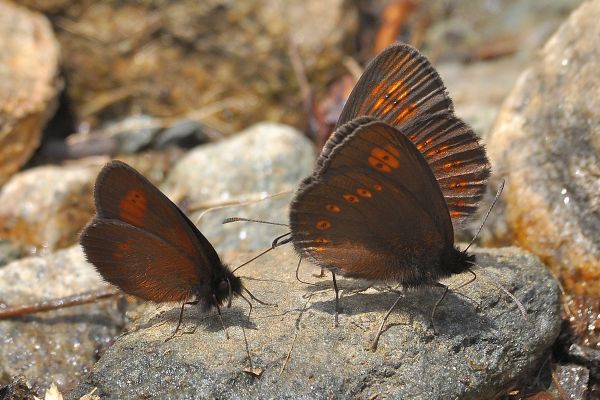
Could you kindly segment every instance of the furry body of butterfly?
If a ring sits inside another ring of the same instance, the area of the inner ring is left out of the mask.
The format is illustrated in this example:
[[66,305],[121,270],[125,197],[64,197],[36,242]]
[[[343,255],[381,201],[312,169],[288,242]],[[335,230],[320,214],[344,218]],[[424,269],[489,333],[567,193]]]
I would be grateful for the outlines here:
[[155,302],[176,301],[197,301],[206,309],[218,307],[235,296],[241,294],[243,283],[221,261],[214,248],[182,211],[157,188],[133,168],[117,160],[107,163],[98,176],[94,191],[96,214],[82,232],[80,241],[88,260],[105,279],[127,293]]

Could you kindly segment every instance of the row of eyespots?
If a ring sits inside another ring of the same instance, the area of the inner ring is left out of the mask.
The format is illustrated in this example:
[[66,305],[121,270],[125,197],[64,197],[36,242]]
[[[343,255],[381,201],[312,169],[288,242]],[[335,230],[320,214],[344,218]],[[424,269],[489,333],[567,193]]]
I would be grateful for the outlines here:
[[[363,198],[370,198],[374,195],[371,191],[365,188],[359,188],[355,190],[358,196],[353,194],[347,193],[342,196],[346,201],[350,203],[355,204],[360,202],[359,196]],[[332,226],[331,221],[324,219],[318,221],[315,225],[317,229],[322,231],[330,229]],[[326,210],[332,213],[340,213],[342,210],[342,208],[336,204],[329,203],[324,206]],[[378,183],[373,184],[373,189],[377,191],[382,191],[383,189],[382,185]]]

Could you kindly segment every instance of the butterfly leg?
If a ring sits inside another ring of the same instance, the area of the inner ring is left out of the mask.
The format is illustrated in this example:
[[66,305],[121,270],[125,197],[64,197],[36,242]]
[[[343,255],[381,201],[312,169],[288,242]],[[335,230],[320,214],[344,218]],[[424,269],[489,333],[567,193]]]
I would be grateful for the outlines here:
[[183,317],[184,309],[186,305],[195,305],[199,303],[199,299],[194,301],[188,302],[183,302],[180,311],[177,325],[175,329],[171,335],[166,339],[165,338],[165,342],[167,342],[174,338],[178,331],[181,325]]
[[378,342],[383,332],[384,325],[387,320],[389,316],[400,300],[403,296],[403,294],[401,294],[395,301],[384,316],[382,320],[379,328],[375,338],[372,343],[370,349],[373,352],[377,350]]
[[335,307],[334,322],[334,326],[338,328],[339,324],[338,317],[340,308],[339,307],[339,290],[337,284],[336,277],[334,272],[332,272],[332,279],[333,287],[335,294]]
[[443,300],[446,296],[449,289],[448,286],[442,284],[438,282],[437,284],[436,282],[436,286],[443,288],[444,288],[444,290],[443,294],[434,305],[431,316],[431,322],[434,333],[434,335],[437,335],[437,332],[434,321],[435,313],[439,305]]
[[229,339],[229,335],[226,327],[222,318],[222,316],[220,308],[216,300],[216,296],[213,295],[215,302],[218,317],[221,323],[225,334],[225,338],[228,339]]

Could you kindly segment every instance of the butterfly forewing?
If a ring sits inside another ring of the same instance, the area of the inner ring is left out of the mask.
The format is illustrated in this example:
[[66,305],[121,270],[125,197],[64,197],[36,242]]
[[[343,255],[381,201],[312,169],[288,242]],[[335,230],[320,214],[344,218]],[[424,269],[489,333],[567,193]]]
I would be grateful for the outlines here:
[[213,247],[173,202],[168,199],[162,192],[134,169],[122,162],[115,160],[107,164],[100,173],[96,181],[95,192],[97,219],[119,220],[153,234],[179,251],[187,257],[196,261],[196,268],[201,269],[204,276],[209,276],[212,272],[211,265],[221,264]]
[[359,116],[371,116],[395,126],[415,117],[442,111],[452,112],[453,108],[452,102],[441,79],[429,61],[415,49],[405,44],[396,44],[389,47],[370,62],[349,97],[338,121],[337,128]]
[[93,219],[83,231],[81,237],[81,243],[85,251],[88,261],[92,263],[105,279],[130,294],[138,296],[144,299],[158,302],[187,300],[195,293],[196,285],[206,282],[201,275],[194,261],[168,242],[158,236],[129,224],[117,220],[101,219]]

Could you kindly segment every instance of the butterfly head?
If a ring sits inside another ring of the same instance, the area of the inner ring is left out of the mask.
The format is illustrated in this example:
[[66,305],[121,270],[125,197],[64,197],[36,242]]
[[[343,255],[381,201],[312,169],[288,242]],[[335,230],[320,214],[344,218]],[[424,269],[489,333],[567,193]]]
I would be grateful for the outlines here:
[[240,278],[235,276],[225,265],[223,268],[215,277],[212,284],[212,293],[211,300],[209,303],[210,306],[219,306],[226,302],[228,307],[230,307],[233,297],[241,294],[243,285]]
[[473,266],[475,262],[475,255],[460,250],[453,246],[447,248],[441,258],[443,261],[442,269],[447,272],[451,274],[458,274],[464,272]]

